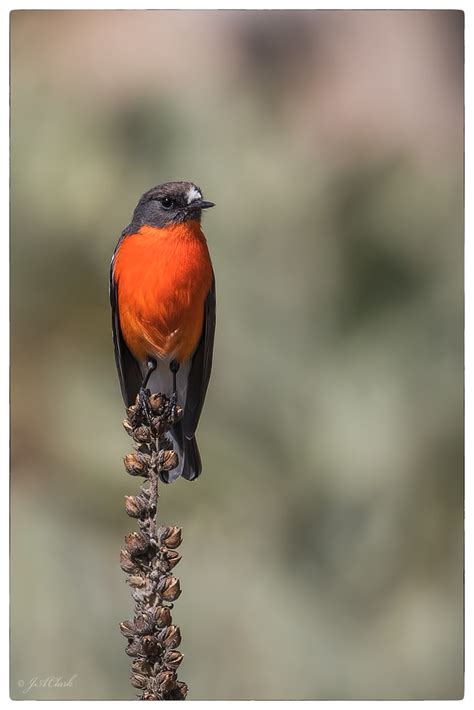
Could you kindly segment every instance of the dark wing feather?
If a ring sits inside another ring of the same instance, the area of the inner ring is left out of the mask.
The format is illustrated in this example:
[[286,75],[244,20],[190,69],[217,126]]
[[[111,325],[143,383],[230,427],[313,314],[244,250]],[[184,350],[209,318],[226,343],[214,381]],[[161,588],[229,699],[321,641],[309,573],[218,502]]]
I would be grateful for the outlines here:
[[113,340],[116,365],[123,399],[127,407],[132,405],[135,401],[141,385],[142,377],[140,369],[138,364],[125,343],[120,326],[118,304],[118,287],[115,281],[113,271],[116,249],[113,256],[110,271],[109,292],[112,311],[112,324]]
[[204,316],[203,331],[197,348],[193,358],[189,375],[186,402],[183,420],[183,429],[186,439],[192,439],[196,430],[204,402],[211,372],[216,318],[215,280],[213,275],[211,288],[206,298],[204,306]]

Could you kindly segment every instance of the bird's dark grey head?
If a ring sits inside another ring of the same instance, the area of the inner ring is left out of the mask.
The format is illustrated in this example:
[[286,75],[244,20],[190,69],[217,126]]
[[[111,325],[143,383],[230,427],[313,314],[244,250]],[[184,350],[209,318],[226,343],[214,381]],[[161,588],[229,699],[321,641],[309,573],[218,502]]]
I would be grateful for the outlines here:
[[170,182],[151,188],[142,196],[134,212],[131,225],[127,228],[126,232],[134,232],[144,225],[159,227],[165,227],[171,224],[178,224],[189,220],[200,219],[202,210],[213,207],[214,203],[203,200],[201,189],[191,182]]

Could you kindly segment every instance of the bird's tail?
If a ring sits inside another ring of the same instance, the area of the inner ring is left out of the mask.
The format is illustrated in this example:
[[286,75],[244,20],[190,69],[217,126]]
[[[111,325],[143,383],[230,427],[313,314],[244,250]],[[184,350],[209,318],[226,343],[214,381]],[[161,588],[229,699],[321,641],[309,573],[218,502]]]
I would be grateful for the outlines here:
[[200,474],[202,470],[202,466],[201,459],[196,439],[194,436],[190,439],[185,438],[185,444],[184,465],[182,474],[185,479],[191,481],[196,479]]
[[171,483],[181,476],[186,479],[191,481],[197,478],[201,474],[202,467],[200,455],[196,440],[194,436],[190,439],[185,437],[183,431],[182,422],[178,422],[171,429],[168,435],[171,439],[173,443],[173,447],[178,456],[178,465],[170,471],[164,471],[160,472],[160,477],[163,482],[167,483]]

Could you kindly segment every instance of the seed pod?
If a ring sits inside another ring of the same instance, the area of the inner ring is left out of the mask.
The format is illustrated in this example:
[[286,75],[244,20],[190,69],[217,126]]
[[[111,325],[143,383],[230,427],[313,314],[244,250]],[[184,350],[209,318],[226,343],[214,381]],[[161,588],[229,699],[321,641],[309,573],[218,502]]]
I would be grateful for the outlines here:
[[166,577],[162,579],[158,585],[157,590],[161,597],[163,599],[167,601],[173,601],[179,597],[181,593],[179,581],[176,577]]
[[120,565],[123,571],[127,573],[131,573],[137,570],[135,562],[133,561],[129,551],[127,550],[121,550],[120,555]]
[[125,536],[125,543],[128,550],[132,556],[142,554],[148,549],[149,545],[149,538],[142,533],[134,531],[130,533]]
[[158,680],[159,688],[162,693],[166,693],[170,691],[174,686],[176,682],[176,673],[171,670],[165,670],[159,673]]
[[180,645],[181,639],[181,633],[179,627],[172,625],[165,628],[158,634],[157,638],[160,644],[167,648],[175,648]]
[[184,699],[185,699],[188,693],[188,687],[186,683],[182,681],[177,681],[176,688],[177,692],[178,690],[180,694],[183,700]]
[[164,404],[164,400],[163,395],[156,393],[150,395],[149,399],[149,403],[151,410],[154,414],[159,414]]
[[172,550],[165,547],[161,547],[160,550],[161,558],[163,565],[162,565],[166,570],[170,570],[174,568],[178,564],[181,559],[181,555],[175,550]]
[[126,409],[127,415],[129,419],[133,421],[133,420],[135,416],[139,410],[139,403],[137,400],[136,402],[127,408]]
[[141,605],[144,601],[148,600],[154,596],[155,592],[153,584],[148,579],[146,584],[143,588],[139,589],[135,588],[132,592],[132,597],[134,601]]
[[158,628],[162,628],[171,624],[171,615],[169,607],[161,606],[155,606],[150,611],[150,615],[153,619],[155,624]]
[[137,502],[137,497],[133,496],[125,496],[125,509],[127,514],[131,517],[138,518],[141,510]]
[[149,691],[145,691],[142,696],[142,700],[148,700],[155,701],[160,700],[160,699],[157,694],[152,693],[154,692]]
[[133,638],[135,634],[135,628],[133,622],[130,620],[126,620],[122,622],[120,622],[119,627],[122,634],[124,636],[128,638]]
[[130,422],[129,423],[128,419],[124,419],[122,423],[124,428],[128,435],[129,434],[131,437],[133,434],[134,428]]
[[142,588],[146,586],[147,580],[144,576],[140,575],[132,575],[128,578],[127,582],[128,580],[129,585],[135,588]]
[[157,434],[161,438],[165,432],[169,430],[170,426],[167,422],[163,420],[162,416],[157,416],[152,419],[152,425]]
[[134,429],[132,435],[135,441],[139,443],[149,443],[152,439],[152,434],[149,427],[144,425],[142,425]]
[[159,454],[159,461],[160,469],[164,471],[169,471],[176,467],[178,463],[178,456],[176,452],[171,450],[161,450]]
[[134,617],[134,626],[137,634],[141,635],[153,633],[155,626],[154,621],[150,614],[144,612]]
[[128,655],[134,657],[142,653],[142,646],[139,640],[135,639],[129,643],[129,644],[125,651]]
[[146,467],[142,461],[138,458],[137,454],[127,454],[123,460],[126,471],[131,475],[136,476],[141,475],[146,476],[147,472]]
[[133,673],[130,677],[130,681],[133,687],[140,689],[144,689],[146,687],[148,679],[147,677],[141,674],[135,673]]
[[185,700],[188,692],[188,687],[184,682],[177,681],[177,682],[171,691],[167,693],[164,697],[164,699],[169,700]]
[[172,670],[176,670],[181,663],[183,659],[183,655],[180,651],[176,650],[168,649],[164,655],[163,659],[164,665],[168,668]]
[[146,660],[142,659],[133,659],[131,666],[132,672],[144,675],[149,676],[152,670],[151,665]]
[[143,652],[149,656],[155,654],[160,647],[160,645],[156,637],[152,635],[146,635],[141,638]]
[[159,527],[158,533],[161,544],[167,547],[172,549],[177,548],[181,544],[182,540],[182,528],[174,526],[172,527]]

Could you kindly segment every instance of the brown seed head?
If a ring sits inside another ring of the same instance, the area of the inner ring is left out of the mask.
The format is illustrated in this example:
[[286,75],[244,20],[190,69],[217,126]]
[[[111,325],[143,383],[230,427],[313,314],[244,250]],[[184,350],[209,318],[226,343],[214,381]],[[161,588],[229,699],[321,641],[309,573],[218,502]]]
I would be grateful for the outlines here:
[[126,471],[131,475],[137,476],[140,475],[147,476],[147,471],[146,467],[143,462],[139,459],[137,455],[132,453],[126,455],[123,460]]
[[131,437],[133,434],[134,428],[128,420],[129,419],[125,419],[122,423],[124,428],[128,435],[129,434]]
[[132,638],[135,634],[135,628],[133,622],[130,620],[125,620],[119,624],[120,632],[121,630],[122,635],[128,638]]
[[142,554],[148,549],[149,545],[149,538],[144,533],[133,531],[135,532],[128,533],[125,537],[125,542],[126,546],[132,557],[136,555]]
[[180,645],[181,639],[181,635],[179,627],[172,625],[165,628],[158,634],[157,638],[161,645],[162,645],[166,648],[175,648]]
[[132,435],[135,441],[139,443],[147,443],[151,441],[153,437],[151,431],[149,427],[145,425],[142,425],[136,428],[135,428]]
[[177,681],[176,688],[176,689],[180,694],[182,699],[185,699],[188,693],[188,687],[186,683],[181,681]]
[[170,669],[175,670],[179,667],[183,659],[183,655],[180,651],[173,649],[168,649],[164,655],[163,660],[165,666]]
[[154,414],[159,414],[164,404],[164,400],[163,395],[156,393],[150,395],[149,400],[149,404],[151,409]]
[[171,670],[165,670],[159,673],[158,680],[159,688],[162,693],[166,693],[170,691],[175,686],[176,682],[176,673]]
[[141,635],[148,634],[152,633],[154,629],[155,624],[153,618],[151,618],[149,614],[142,613],[134,617],[134,626],[137,634]]
[[139,404],[137,401],[136,403],[132,405],[126,409],[127,415],[130,420],[133,421],[136,415],[139,410]]
[[151,691],[146,690],[143,694],[141,699],[143,700],[147,700],[156,701],[160,700],[160,697],[156,694]]
[[171,615],[169,607],[161,606],[156,606],[150,610],[150,614],[153,619],[155,624],[158,628],[162,628],[171,624]]
[[150,664],[147,660],[143,659],[133,659],[131,666],[132,672],[145,675],[150,675],[152,668]]
[[152,655],[156,653],[160,646],[158,642],[156,637],[152,635],[146,635],[141,638],[143,652],[148,656]]
[[161,471],[170,471],[178,465],[178,454],[174,451],[160,451],[159,462]]
[[140,514],[141,510],[137,502],[137,497],[133,496],[129,496],[125,495],[125,509],[127,514],[131,517],[138,518]]
[[174,526],[170,527],[159,527],[158,534],[161,544],[167,547],[172,549],[176,548],[181,544],[182,540],[182,529],[179,527]]
[[178,456],[176,452],[171,450],[161,450],[159,454],[159,461],[160,469],[164,471],[169,471],[176,467],[178,463]]
[[163,578],[159,583],[157,588],[158,592],[163,600],[169,601],[173,601],[179,597],[181,593],[179,580],[173,576]]
[[144,675],[136,673],[133,673],[130,677],[130,681],[133,687],[137,688],[142,689],[146,688],[148,680],[148,678]]
[[162,416],[157,416],[152,419],[152,424],[155,430],[160,437],[164,434],[169,430],[171,425],[162,418]]
[[137,570],[136,565],[131,556],[129,550],[121,550],[120,555],[120,565],[123,571],[127,573],[131,573]]
[[160,548],[160,555],[164,566],[167,570],[171,570],[178,564],[181,559],[181,555],[175,550],[168,549],[168,548],[164,546]]
[[144,576],[140,575],[130,575],[127,581],[129,585],[135,588],[141,588],[145,587],[147,583],[147,579]]
[[132,639],[125,651],[128,655],[134,657],[142,653],[142,647],[140,641],[136,639]]

